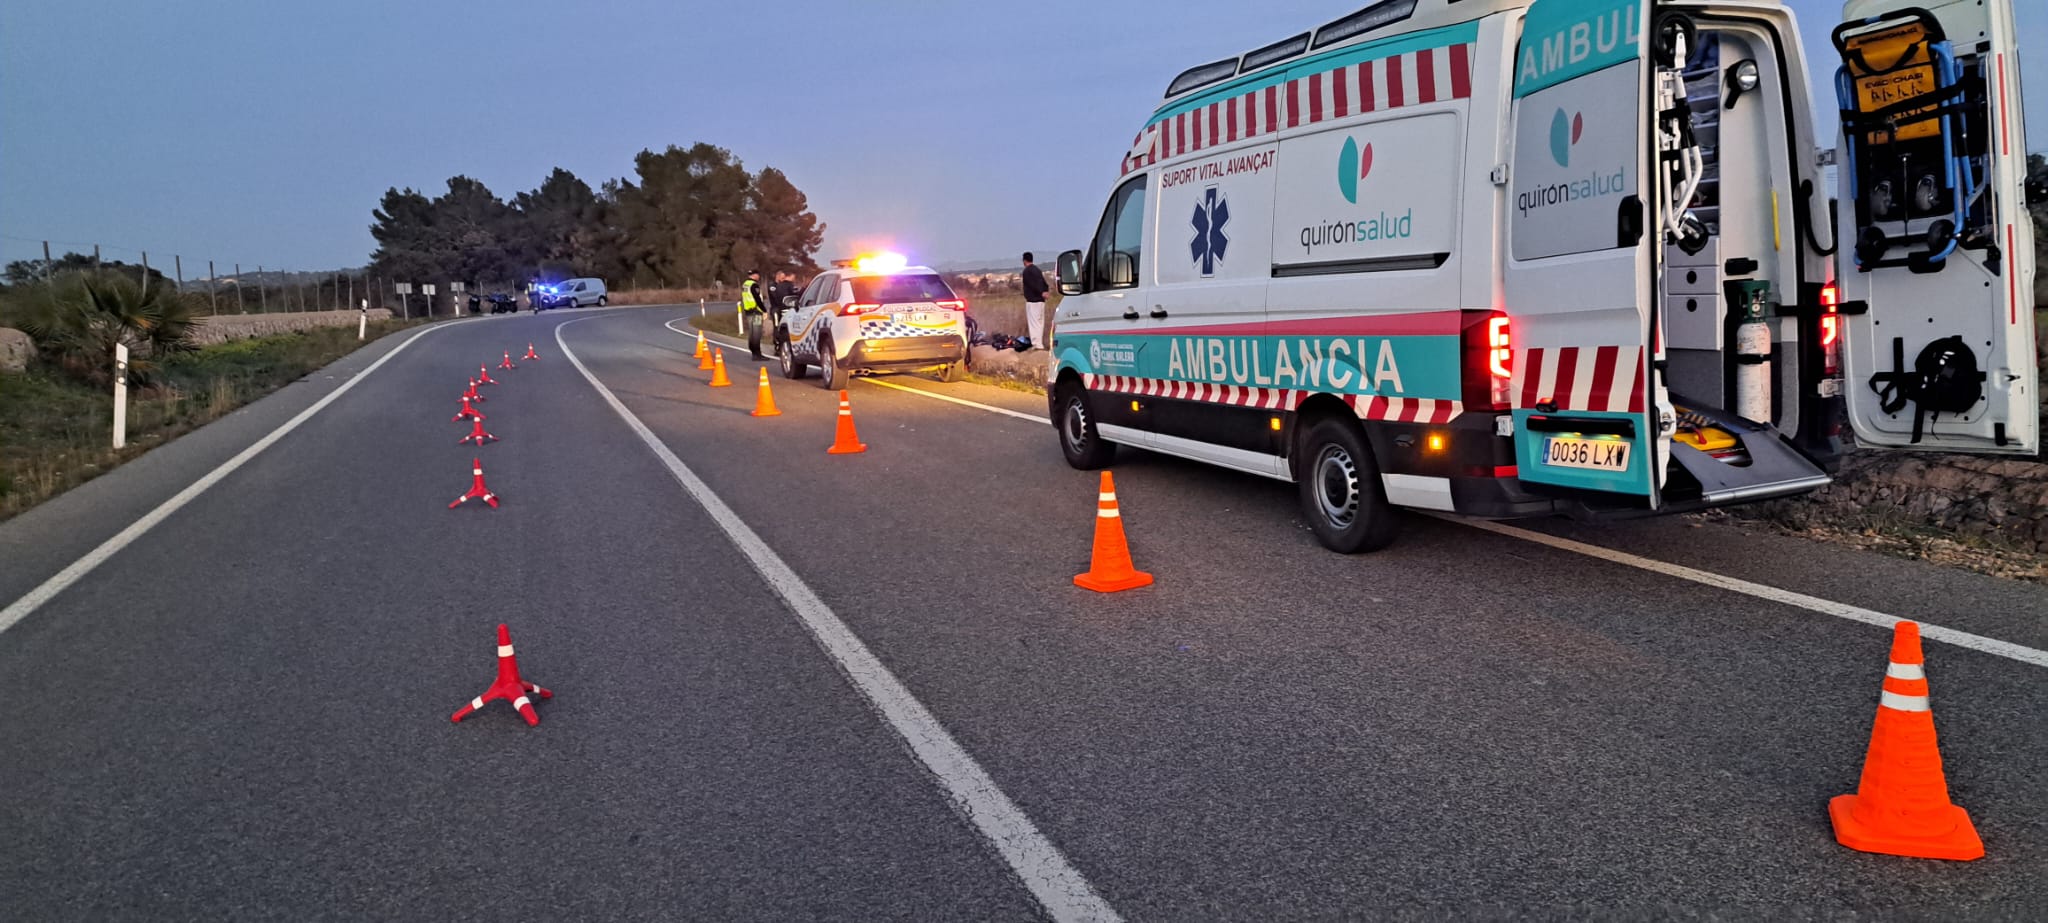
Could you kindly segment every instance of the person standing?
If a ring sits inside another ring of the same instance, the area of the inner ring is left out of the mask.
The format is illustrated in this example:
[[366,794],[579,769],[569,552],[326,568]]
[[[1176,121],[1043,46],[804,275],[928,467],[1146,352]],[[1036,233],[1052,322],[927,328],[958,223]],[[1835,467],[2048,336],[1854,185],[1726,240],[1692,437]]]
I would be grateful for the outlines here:
[[795,283],[793,274],[786,272],[777,272],[775,282],[769,287],[768,294],[767,315],[771,324],[773,349],[774,355],[780,356],[787,340],[781,319],[787,307],[785,302],[787,298],[799,295],[801,291]]
[[1024,295],[1028,333],[1033,348],[1043,349],[1048,347],[1044,338],[1046,313],[1045,297],[1049,287],[1041,270],[1035,265],[1033,252],[1022,253],[1023,266],[1021,280]]
[[749,270],[745,281],[741,284],[739,308],[743,324],[746,328],[750,352],[755,361],[766,361],[767,357],[761,352],[761,339],[766,296],[761,287],[759,270]]

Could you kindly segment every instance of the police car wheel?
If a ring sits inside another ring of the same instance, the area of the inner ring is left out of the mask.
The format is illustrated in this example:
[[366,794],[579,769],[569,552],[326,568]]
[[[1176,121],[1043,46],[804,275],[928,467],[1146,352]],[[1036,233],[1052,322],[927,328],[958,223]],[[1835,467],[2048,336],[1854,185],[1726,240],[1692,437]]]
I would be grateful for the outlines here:
[[1084,390],[1073,382],[1061,386],[1058,407],[1058,417],[1054,422],[1059,433],[1063,455],[1070,466],[1080,470],[1094,470],[1107,466],[1114,457],[1117,446],[1101,438],[1087,404],[1087,396]]
[[793,344],[784,344],[781,349],[779,358],[782,374],[787,379],[796,380],[805,377],[807,370],[807,365],[795,358]]
[[966,371],[964,362],[956,362],[940,368],[938,379],[944,383],[956,383],[964,380]]
[[829,336],[820,336],[818,340],[818,353],[820,373],[820,387],[828,391],[844,390],[848,385],[850,377],[846,370],[839,368],[833,343]]
[[1336,417],[1315,422],[1304,438],[1298,459],[1297,482],[1303,512],[1320,542],[1331,550],[1347,554],[1383,549],[1395,539],[1398,529],[1397,515],[1387,501],[1378,467],[1359,427]]

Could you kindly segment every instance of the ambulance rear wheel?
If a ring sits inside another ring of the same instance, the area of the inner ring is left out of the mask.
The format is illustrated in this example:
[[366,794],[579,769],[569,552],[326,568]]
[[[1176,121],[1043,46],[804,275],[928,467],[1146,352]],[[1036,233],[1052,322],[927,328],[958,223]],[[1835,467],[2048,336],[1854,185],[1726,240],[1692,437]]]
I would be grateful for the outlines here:
[[1321,544],[1338,553],[1351,554],[1381,549],[1392,543],[1398,532],[1397,514],[1387,501],[1379,468],[1361,429],[1355,423],[1334,416],[1316,422],[1304,436],[1297,464],[1297,484],[1303,513]]
[[1053,421],[1059,433],[1063,455],[1070,466],[1082,470],[1095,470],[1107,466],[1114,457],[1117,446],[1102,439],[1097,431],[1094,419],[1089,409],[1086,392],[1077,384],[1071,381],[1060,386],[1057,418]]

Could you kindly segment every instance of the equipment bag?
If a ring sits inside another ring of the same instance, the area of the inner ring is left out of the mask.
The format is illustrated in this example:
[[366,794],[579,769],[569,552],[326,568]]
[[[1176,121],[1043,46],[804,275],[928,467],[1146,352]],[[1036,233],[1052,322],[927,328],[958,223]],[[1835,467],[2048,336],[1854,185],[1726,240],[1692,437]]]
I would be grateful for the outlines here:
[[1916,358],[1911,371],[1905,369],[1903,338],[1893,338],[1893,371],[1874,374],[1868,384],[1880,396],[1882,412],[1895,415],[1909,403],[1915,404],[1912,443],[1922,440],[1924,423],[1930,414],[1938,418],[1939,413],[1962,414],[1974,408],[1983,398],[1986,375],[1979,367],[1977,358],[1961,336],[1949,336],[1929,343]]

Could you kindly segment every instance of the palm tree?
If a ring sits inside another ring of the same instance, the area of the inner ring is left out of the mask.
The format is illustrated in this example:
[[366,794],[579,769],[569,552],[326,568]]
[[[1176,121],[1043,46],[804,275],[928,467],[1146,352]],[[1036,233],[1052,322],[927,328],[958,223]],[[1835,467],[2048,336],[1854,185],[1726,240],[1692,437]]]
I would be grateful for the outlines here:
[[95,278],[81,273],[61,276],[29,293],[22,328],[36,342],[39,353],[70,375],[97,384],[111,384],[113,346],[124,343],[131,352],[129,371],[131,380],[140,385],[152,384],[164,357],[195,348],[191,336],[196,314],[182,297],[166,285],[149,286],[123,274]]

